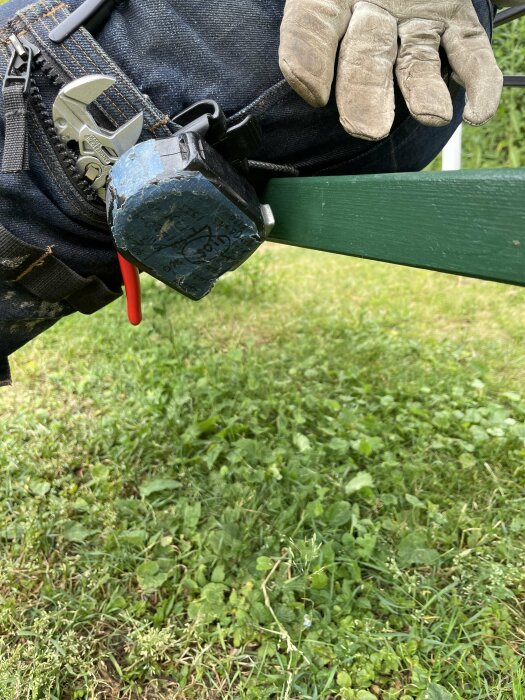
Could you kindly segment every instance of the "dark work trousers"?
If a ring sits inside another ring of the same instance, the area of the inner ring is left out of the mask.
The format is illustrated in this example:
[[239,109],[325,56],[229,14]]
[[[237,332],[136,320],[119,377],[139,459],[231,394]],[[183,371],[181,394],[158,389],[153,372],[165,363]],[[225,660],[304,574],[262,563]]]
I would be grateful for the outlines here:
[[[253,159],[296,166],[302,175],[330,175],[419,171],[440,152],[460,123],[465,93],[457,87],[454,94],[455,113],[451,125],[441,128],[424,127],[411,117],[400,94],[396,90],[396,118],[390,137],[375,143],[350,137],[341,127],[333,95],[327,107],[317,110],[304,103],[283,80],[278,65],[279,28],[285,0],[210,0],[202,5],[192,0],[122,0],[96,35],[97,42],[133,83],[163,114],[173,115],[199,99],[212,98],[220,104],[232,124],[247,114],[256,115],[262,125],[263,143]],[[0,384],[10,383],[8,356],[62,317],[77,310],[88,314],[120,295],[121,280],[113,243],[103,216],[70,186],[48,157],[43,134],[32,133],[34,117],[28,119],[30,168],[19,173],[0,173]],[[59,0],[44,0],[26,8],[26,0],[13,0],[0,7],[0,71],[4,74],[8,59],[7,36],[45,21],[49,23],[64,3]],[[42,277],[51,264],[78,276],[79,288],[75,294],[63,297],[49,292],[45,284],[28,284],[37,272]],[[490,34],[494,10],[488,0],[473,0],[482,24]],[[3,255],[1,241],[14,239],[21,241],[20,255]],[[97,287],[97,302],[83,302],[82,290]],[[0,112],[0,151],[4,146],[5,122],[2,108]],[[40,85],[50,104],[56,94],[51,86]],[[68,60],[86,63],[86,56],[72,50]],[[65,4],[71,12],[81,0],[71,0]],[[144,106],[137,102],[136,112]]]

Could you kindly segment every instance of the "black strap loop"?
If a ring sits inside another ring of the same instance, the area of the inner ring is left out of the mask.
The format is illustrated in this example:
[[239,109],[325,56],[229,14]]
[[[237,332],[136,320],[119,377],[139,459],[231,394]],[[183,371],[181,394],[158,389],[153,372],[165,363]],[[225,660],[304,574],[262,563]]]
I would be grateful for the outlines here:
[[92,276],[84,278],[72,270],[54,255],[52,245],[43,250],[19,240],[0,224],[0,281],[17,282],[39,298],[49,302],[66,301],[75,309],[85,314],[91,314],[120,296],[120,292],[111,291],[99,278]]
[[3,93],[5,120],[5,144],[2,162],[2,172],[18,172],[22,170],[27,170],[29,166],[28,155],[27,110],[27,97],[24,91],[24,85],[20,83],[15,83],[4,88]]

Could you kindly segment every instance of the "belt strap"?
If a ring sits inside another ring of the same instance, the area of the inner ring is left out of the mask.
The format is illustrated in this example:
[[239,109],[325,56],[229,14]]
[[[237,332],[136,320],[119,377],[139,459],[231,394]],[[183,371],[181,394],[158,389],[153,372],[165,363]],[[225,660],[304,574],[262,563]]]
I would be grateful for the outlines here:
[[19,240],[0,224],[0,281],[17,282],[39,298],[50,302],[67,301],[74,309],[89,315],[119,297],[119,293],[111,291],[99,278],[92,276],[85,278],[79,275],[53,255],[52,245],[43,250]]
[[21,84],[7,86],[3,91],[5,122],[5,144],[2,165],[2,172],[17,172],[21,170],[27,170],[29,166],[28,157],[27,108],[26,98]]

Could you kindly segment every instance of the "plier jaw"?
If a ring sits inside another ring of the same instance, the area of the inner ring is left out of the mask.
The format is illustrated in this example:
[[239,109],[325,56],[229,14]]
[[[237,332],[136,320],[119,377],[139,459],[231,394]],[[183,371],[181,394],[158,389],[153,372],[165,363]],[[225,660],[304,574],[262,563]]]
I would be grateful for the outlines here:
[[[102,201],[106,203],[106,187],[110,172],[117,159],[138,142],[143,128],[143,113],[141,112],[113,132],[100,126],[87,108],[91,103],[116,82],[113,77],[102,75],[88,75],[73,81],[61,89],[53,105],[53,121],[58,134],[64,144],[73,141],[78,144],[79,156],[77,160],[77,170],[87,179]],[[142,320],[140,284],[138,270],[118,253],[118,258],[126,295],[128,319],[132,325],[138,325]]]

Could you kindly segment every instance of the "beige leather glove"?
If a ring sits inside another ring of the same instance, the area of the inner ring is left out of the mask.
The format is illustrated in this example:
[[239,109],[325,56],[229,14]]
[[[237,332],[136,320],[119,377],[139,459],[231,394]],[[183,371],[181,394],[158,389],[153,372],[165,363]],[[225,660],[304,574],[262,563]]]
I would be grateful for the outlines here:
[[[497,110],[502,88],[502,74],[498,67],[488,38],[478,19],[471,0],[287,0],[281,27],[280,67],[291,87],[311,105],[320,107],[327,104],[336,70],[336,56],[339,48],[336,82],[336,97],[342,125],[350,135],[370,140],[379,140],[389,134],[394,118],[394,71],[410,112],[421,123],[432,126],[443,126],[451,121],[453,113],[451,95],[441,76],[440,46],[445,50],[456,81],[465,86],[467,95],[464,118],[470,124],[481,125],[490,119]],[[515,0],[501,0],[502,4],[508,5]]]

